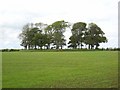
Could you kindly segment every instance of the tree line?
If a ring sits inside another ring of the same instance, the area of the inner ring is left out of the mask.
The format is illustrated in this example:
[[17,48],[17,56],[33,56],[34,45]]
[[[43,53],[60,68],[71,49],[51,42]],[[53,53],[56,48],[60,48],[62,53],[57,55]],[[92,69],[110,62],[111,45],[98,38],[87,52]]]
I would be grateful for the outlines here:
[[[98,49],[98,48],[100,45],[100,43],[106,43],[107,41],[107,37],[106,39],[105,34],[97,24],[93,23],[89,23],[87,28],[87,24],[84,22],[77,22],[72,25],[71,24],[70,22],[67,22],[63,20],[59,21],[57,21],[49,25],[45,24],[40,22],[41,23],[29,23],[23,26],[22,32],[20,33],[19,37],[21,40],[21,46],[22,46],[26,49],[63,49],[63,47],[67,45],[68,48],[72,48],[75,49],[80,48],[81,50],[84,46],[88,49]],[[66,30],[67,29],[71,30],[72,35],[70,36],[68,44],[66,44],[66,40],[64,34]]]

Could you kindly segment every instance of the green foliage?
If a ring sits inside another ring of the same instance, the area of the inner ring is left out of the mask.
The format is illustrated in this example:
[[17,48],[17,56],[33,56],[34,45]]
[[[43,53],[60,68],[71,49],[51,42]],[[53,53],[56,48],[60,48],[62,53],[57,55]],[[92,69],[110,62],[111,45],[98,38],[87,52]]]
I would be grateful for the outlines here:
[[67,44],[64,42],[67,40],[64,39],[65,37],[63,34],[68,26],[68,23],[63,20],[60,21],[57,21],[52,24],[53,32],[53,42],[55,46],[56,44],[56,49],[59,49],[60,46],[62,50],[62,46]]
[[27,50],[27,48],[30,49],[35,49],[33,48],[37,49],[37,46],[41,48],[41,50],[43,46],[47,43],[46,40],[47,36],[45,34],[44,32],[43,34],[44,30],[44,29],[46,25],[42,23],[37,23],[34,25],[37,27],[33,27],[33,23],[31,27],[31,24],[28,24],[23,27],[23,30],[21,34],[20,35],[20,39],[21,37],[22,41],[21,45],[25,47]]
[[69,38],[70,40],[68,44],[70,44],[68,47],[68,48],[73,47],[75,50],[77,48],[77,44],[78,40],[77,42],[77,36],[73,35]]
[[[71,26],[69,22],[66,22],[63,20],[60,21],[57,21],[49,25],[42,23],[38,23],[32,24],[34,23],[27,24],[24,26],[22,32],[19,36],[22,41],[21,44],[21,46],[25,47],[25,49],[43,49],[44,46],[44,49],[62,49],[66,44],[66,40],[64,34],[65,31]],[[79,48],[83,49],[83,46],[87,46],[88,44],[88,49],[98,49],[98,48],[100,45],[100,43],[106,43],[108,41],[106,37],[103,35],[105,34],[101,29],[101,28],[94,23],[90,23],[86,28],[87,24],[83,22],[76,22],[78,23],[74,23],[71,30],[72,36],[69,37],[70,41],[67,43],[69,44],[68,48],[75,48],[73,49]]]
[[94,23],[90,23],[87,30],[86,29],[84,40],[85,40],[85,44],[88,44],[89,46],[89,50],[91,48],[92,50],[94,47],[95,45],[97,50],[100,42],[101,44],[103,41],[103,43],[107,42],[107,38],[103,35],[106,34],[101,30],[102,29],[95,24]]
[[[86,29],[86,26],[87,24],[83,22],[76,22],[78,23],[74,23],[74,24],[71,31],[72,31],[72,37],[71,35],[70,40],[69,44],[71,45],[67,46],[70,47],[76,48],[80,46],[81,46],[81,50],[83,45],[84,44],[82,44],[84,40],[83,41],[84,35],[84,33]],[[70,44],[70,43],[71,43],[72,44]]]

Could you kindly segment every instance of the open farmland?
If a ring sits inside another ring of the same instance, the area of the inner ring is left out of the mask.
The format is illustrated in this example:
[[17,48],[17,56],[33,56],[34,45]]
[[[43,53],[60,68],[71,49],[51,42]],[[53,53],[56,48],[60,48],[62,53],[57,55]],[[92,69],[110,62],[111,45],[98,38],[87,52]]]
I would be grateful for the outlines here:
[[117,88],[118,86],[118,52],[116,51],[83,51],[79,52],[4,52],[2,53],[3,71],[3,88],[44,88],[42,87],[49,88]]

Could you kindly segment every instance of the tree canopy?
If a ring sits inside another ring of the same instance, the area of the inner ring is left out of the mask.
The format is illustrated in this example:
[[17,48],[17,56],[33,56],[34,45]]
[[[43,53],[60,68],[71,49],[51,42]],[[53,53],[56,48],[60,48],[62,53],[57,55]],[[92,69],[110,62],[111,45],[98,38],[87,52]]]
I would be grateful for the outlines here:
[[[20,33],[19,37],[21,40],[21,46],[22,46],[26,49],[63,49],[63,46],[68,46],[66,47],[75,49],[79,48],[82,49],[83,47],[87,47],[88,45],[88,49],[98,49],[98,48],[100,45],[100,43],[106,43],[108,41],[106,37],[105,38],[105,34],[102,30],[98,25],[94,23],[90,23],[88,24],[84,22],[77,22],[72,25],[70,23],[63,20],[59,21],[56,21],[53,23],[49,25],[42,23],[43,22],[37,23],[29,23],[23,26],[22,32]],[[67,45],[64,33],[67,31],[65,30],[70,30],[72,34],[69,38],[69,41]],[[69,28],[70,26],[72,27],[71,29]]]

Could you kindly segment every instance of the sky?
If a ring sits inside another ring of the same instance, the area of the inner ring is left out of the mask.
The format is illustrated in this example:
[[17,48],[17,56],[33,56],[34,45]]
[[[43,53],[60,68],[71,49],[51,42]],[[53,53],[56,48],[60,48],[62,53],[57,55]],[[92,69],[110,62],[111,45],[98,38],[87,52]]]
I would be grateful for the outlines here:
[[[109,43],[106,43],[100,44],[100,48],[113,48],[118,47],[118,1],[120,0],[0,0],[0,49],[7,48],[23,48],[20,44],[21,40],[18,37],[22,30],[22,28],[25,24],[30,23],[36,23],[40,22],[48,24],[51,24],[56,21],[63,20],[73,23],[80,22],[85,22],[88,24],[92,22],[97,24],[105,33],[106,38],[107,36],[108,42]],[[70,36],[71,36],[70,30],[66,30],[65,34],[63,35],[66,35],[67,42],[68,41]]]

